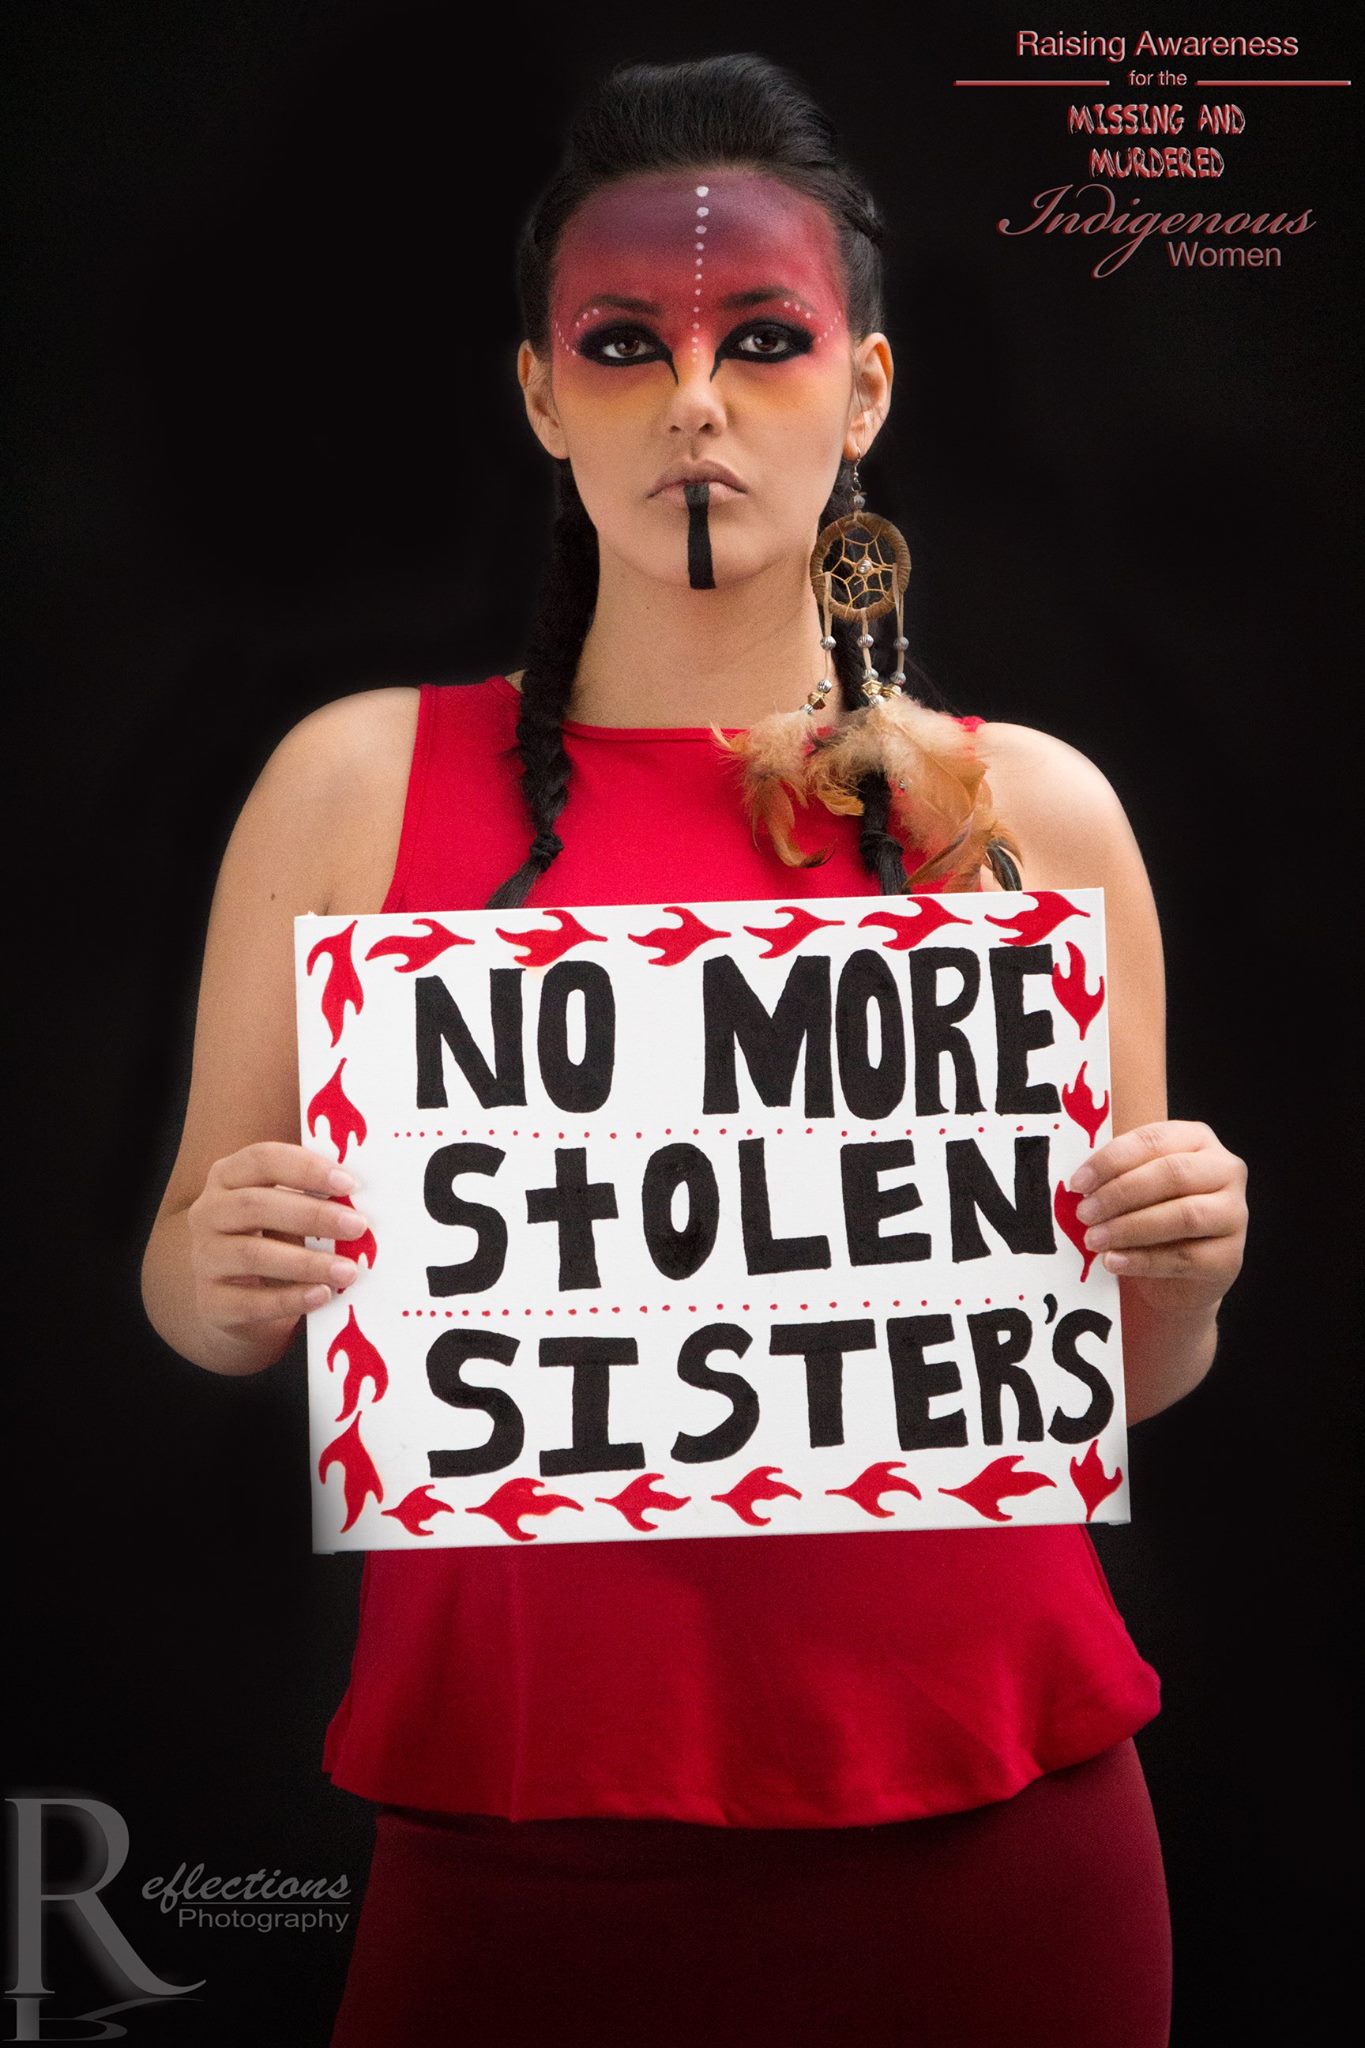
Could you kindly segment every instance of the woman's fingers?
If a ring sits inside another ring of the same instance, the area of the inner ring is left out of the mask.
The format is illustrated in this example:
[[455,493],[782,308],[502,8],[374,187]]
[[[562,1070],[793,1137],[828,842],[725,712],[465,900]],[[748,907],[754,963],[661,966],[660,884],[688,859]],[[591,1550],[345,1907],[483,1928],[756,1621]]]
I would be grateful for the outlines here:
[[[1174,1152],[1133,1168],[1104,1183],[1077,1205],[1077,1219],[1084,1225],[1103,1225],[1123,1214],[1146,1207],[1182,1200],[1193,1200],[1216,1192],[1228,1182],[1228,1155],[1212,1149],[1194,1152]],[[1192,1225],[1187,1235],[1200,1235],[1199,1225]]]
[[332,1298],[332,1288],[320,1283],[275,1283],[244,1276],[236,1279],[228,1278],[206,1283],[201,1280],[201,1306],[206,1316],[218,1327],[228,1331],[251,1328],[259,1324],[295,1319]]
[[322,1196],[351,1192],[359,1185],[356,1177],[326,1158],[304,1146],[280,1141],[257,1141],[217,1161],[210,1170],[209,1183],[228,1188],[282,1184]]
[[188,1215],[197,1299],[206,1320],[226,1330],[293,1320],[328,1301],[358,1276],[358,1262],[303,1244],[305,1238],[329,1240],[336,1246],[364,1235],[367,1219],[342,1199],[358,1186],[357,1178],[306,1147],[279,1141],[260,1141],[216,1161]]
[[195,1223],[209,1232],[236,1235],[265,1230],[303,1237],[348,1240],[363,1235],[368,1226],[364,1216],[338,1197],[358,1186],[357,1178],[305,1147],[277,1141],[260,1141],[218,1160],[210,1169],[204,1190],[190,1211]]
[[330,1289],[349,1285],[360,1271],[356,1262],[325,1251],[310,1249],[282,1239],[254,1235],[245,1237],[220,1236],[205,1249],[204,1275],[210,1282],[228,1280],[269,1281],[325,1285]]
[[1107,1183],[1132,1170],[1174,1154],[1193,1154],[1220,1147],[1216,1136],[1206,1124],[1180,1121],[1165,1121],[1138,1126],[1113,1138],[1095,1152],[1072,1174],[1069,1185],[1073,1192],[1089,1196]]
[[368,1226],[363,1215],[342,1203],[280,1187],[249,1186],[219,1191],[212,1207],[213,1228],[233,1235],[267,1229],[295,1236],[347,1240],[363,1235]]
[[1087,1229],[1085,1235],[1086,1247],[1093,1250],[1132,1248],[1233,1236],[1240,1223],[1234,1206],[1221,1189],[1213,1194],[1184,1196],[1176,1200],[1144,1206]]
[[1071,1176],[1070,1187],[1084,1197],[1076,1207],[1088,1250],[1100,1254],[1107,1270],[1134,1280],[1184,1281],[1192,1284],[1164,1298],[1168,1306],[1219,1299],[1239,1271],[1247,1219],[1245,1163],[1226,1148],[1206,1124],[1166,1120],[1138,1127],[1111,1140]]
[[1186,1280],[1205,1283],[1218,1298],[1235,1279],[1241,1257],[1230,1257],[1235,1245],[1235,1236],[1230,1233],[1226,1236],[1170,1242],[1103,1253],[1102,1262],[1110,1272],[1132,1279]]
[[1125,1248],[1236,1235],[1246,1224],[1246,1163],[1230,1152],[1205,1124],[1166,1122],[1139,1127],[1114,1139],[1071,1177],[1072,1190],[1087,1189],[1076,1211],[1089,1249]]

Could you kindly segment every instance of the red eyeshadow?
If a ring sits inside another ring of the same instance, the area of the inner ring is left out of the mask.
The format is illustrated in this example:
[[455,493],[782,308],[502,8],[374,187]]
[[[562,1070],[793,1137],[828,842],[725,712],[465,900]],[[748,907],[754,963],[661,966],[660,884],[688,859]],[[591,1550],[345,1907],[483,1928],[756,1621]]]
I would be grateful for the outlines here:
[[[621,374],[584,359],[579,351],[583,335],[608,323],[642,324],[666,344],[679,368],[712,363],[719,343],[743,322],[768,319],[801,326],[814,336],[811,354],[830,344],[844,329],[837,244],[830,219],[816,202],[764,174],[725,170],[694,176],[643,176],[597,191],[570,220],[560,245],[552,307],[552,336],[557,359],[572,356],[597,376]],[[777,286],[777,295],[741,308],[723,306],[722,299]],[[616,308],[593,293],[651,302],[654,312]]]

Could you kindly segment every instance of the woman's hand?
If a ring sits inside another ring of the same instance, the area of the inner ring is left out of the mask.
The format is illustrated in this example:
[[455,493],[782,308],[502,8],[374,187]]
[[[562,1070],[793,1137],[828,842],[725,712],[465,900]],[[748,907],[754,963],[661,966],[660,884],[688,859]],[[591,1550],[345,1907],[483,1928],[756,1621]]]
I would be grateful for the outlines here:
[[1084,1196],[1076,1212],[1088,1248],[1102,1253],[1104,1266],[1133,1286],[1154,1309],[1176,1311],[1214,1310],[1236,1278],[1242,1263],[1247,1223],[1246,1164],[1226,1148],[1208,1126],[1199,1122],[1161,1121],[1139,1125],[1110,1140],[1071,1176],[1070,1189]]
[[265,1325],[290,1320],[325,1302],[357,1277],[357,1262],[304,1246],[304,1237],[345,1240],[362,1236],[368,1227],[364,1216],[338,1198],[358,1186],[355,1177],[300,1144],[263,1140],[214,1161],[202,1192],[187,1210],[195,1307],[206,1325],[233,1336],[256,1335]]

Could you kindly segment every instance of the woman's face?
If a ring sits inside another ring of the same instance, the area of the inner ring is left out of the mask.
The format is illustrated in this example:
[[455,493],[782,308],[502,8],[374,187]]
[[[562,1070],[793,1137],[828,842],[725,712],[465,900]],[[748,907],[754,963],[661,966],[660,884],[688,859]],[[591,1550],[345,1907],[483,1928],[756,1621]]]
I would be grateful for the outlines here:
[[551,453],[568,460],[601,544],[653,578],[684,585],[688,580],[688,510],[680,485],[660,487],[670,470],[712,463],[730,471],[736,485],[712,481],[708,517],[715,584],[744,579],[783,557],[806,559],[845,450],[863,452],[884,415],[891,379],[890,349],[880,334],[850,341],[836,231],[821,205],[758,170],[723,169],[640,175],[595,192],[572,216],[560,240],[551,299],[551,353],[545,362],[524,343],[518,363],[533,426]]

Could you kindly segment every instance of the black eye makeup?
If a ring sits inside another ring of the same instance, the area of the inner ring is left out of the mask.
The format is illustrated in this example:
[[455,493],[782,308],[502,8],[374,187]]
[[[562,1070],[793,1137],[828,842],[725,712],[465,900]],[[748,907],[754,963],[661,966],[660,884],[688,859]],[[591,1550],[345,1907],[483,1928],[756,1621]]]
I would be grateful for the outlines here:
[[[752,362],[785,362],[813,348],[816,337],[809,329],[782,321],[750,321],[731,331],[717,348],[717,361],[729,358]],[[658,361],[673,361],[670,349],[648,329],[635,323],[611,323],[586,332],[577,343],[577,352],[589,360],[606,366],[623,368]]]
[[577,344],[577,352],[588,359],[612,367],[627,367],[642,363],[671,359],[669,350],[648,329],[635,324],[613,323],[590,330],[581,337]]
[[[718,359],[732,356],[742,360],[782,362],[809,351],[814,346],[815,336],[809,329],[780,321],[761,321],[748,323],[725,338],[717,352]],[[744,344],[755,341],[761,346],[750,348]]]

